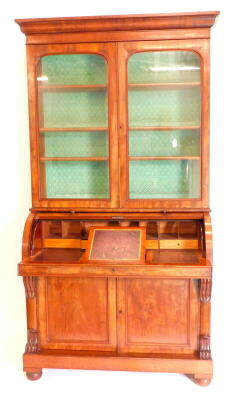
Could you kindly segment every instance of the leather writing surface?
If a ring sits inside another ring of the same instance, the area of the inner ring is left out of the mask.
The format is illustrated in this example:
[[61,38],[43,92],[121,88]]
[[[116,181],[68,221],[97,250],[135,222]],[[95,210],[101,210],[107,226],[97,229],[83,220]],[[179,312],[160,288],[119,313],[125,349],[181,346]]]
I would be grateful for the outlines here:
[[137,230],[118,230],[96,230],[94,234],[90,256],[91,260],[101,259],[106,260],[106,259],[115,260],[136,260],[140,258],[141,231]]

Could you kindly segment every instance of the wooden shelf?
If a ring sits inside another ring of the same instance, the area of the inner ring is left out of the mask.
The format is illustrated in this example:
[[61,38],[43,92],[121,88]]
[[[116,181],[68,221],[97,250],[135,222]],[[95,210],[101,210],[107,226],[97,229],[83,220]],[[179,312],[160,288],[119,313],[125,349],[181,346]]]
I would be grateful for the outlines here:
[[38,88],[41,91],[74,91],[87,90],[91,91],[106,90],[107,88],[107,86],[102,84],[96,84],[94,85],[39,85]]
[[56,262],[62,264],[60,263],[67,262],[79,262],[79,260],[83,252],[83,250],[77,246],[75,247],[71,246],[70,248],[65,246],[62,246],[62,248],[54,248],[52,244],[50,248],[43,249],[37,253],[33,256],[31,258],[33,262],[38,262],[42,263],[47,262]]
[[[130,132],[131,131],[133,130],[144,131],[156,130],[160,131],[181,130],[197,130],[197,131],[201,129],[201,126],[196,125],[194,126],[145,126],[129,127]],[[70,128],[70,127],[61,128],[57,127],[58,128],[39,128],[40,133],[41,132],[70,132],[74,131],[77,132],[90,131],[94,132],[101,131],[106,131],[109,129],[106,127],[74,127]]]
[[138,127],[131,126],[130,125],[129,130],[137,130],[141,131],[146,130],[157,130],[161,131],[180,130],[200,130],[201,128],[201,126],[200,125],[196,125],[190,126],[184,125],[186,126],[136,126]]
[[41,162],[54,161],[107,161],[108,159],[108,157],[41,157],[40,160]]
[[76,131],[74,132],[89,131],[95,132],[100,131],[106,131],[109,129],[105,127],[79,127],[73,128],[67,127],[65,128],[40,128],[39,131],[42,132],[69,132]]
[[179,89],[179,88],[183,89],[187,88],[188,89],[194,87],[200,87],[200,82],[163,82],[159,83],[132,83],[128,84],[128,89],[141,90],[151,89],[158,90],[164,90],[164,89],[168,90]]
[[133,156],[129,157],[129,160],[199,160],[200,158],[200,156]]
[[[177,246],[176,247],[166,248],[167,249],[152,250],[149,255],[149,263],[160,264],[181,264],[188,263],[193,265],[197,264],[201,264],[203,260],[202,252],[199,250],[195,250],[195,246],[193,249],[183,249]],[[179,248],[178,250],[176,249]]]
[[[179,238],[166,238],[151,240],[146,240],[145,248],[148,250],[169,249],[178,249],[182,250],[186,249],[191,250],[189,249],[197,250],[199,245],[198,240],[195,236],[192,238],[185,239]],[[43,247],[48,249],[52,248],[56,248],[60,249],[65,248],[65,249],[72,248],[86,249],[88,245],[88,240],[83,240],[76,238],[44,238],[43,243]]]

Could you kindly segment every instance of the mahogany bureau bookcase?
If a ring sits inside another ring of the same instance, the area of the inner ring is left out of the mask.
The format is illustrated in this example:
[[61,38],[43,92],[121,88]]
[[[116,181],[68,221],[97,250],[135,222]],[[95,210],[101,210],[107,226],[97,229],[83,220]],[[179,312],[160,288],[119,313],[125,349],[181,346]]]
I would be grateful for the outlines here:
[[27,345],[23,356],[24,370],[28,378],[34,380],[40,378],[44,368],[91,369],[186,373],[199,385],[207,385],[212,380],[212,363],[210,345],[210,311],[212,276],[212,237],[208,194],[209,188],[209,55],[210,30],[219,12],[211,12],[15,20],[26,37],[28,73],[32,193],[32,207],[24,229],[22,259],[19,265],[19,275],[23,277],[25,287],[27,311]]

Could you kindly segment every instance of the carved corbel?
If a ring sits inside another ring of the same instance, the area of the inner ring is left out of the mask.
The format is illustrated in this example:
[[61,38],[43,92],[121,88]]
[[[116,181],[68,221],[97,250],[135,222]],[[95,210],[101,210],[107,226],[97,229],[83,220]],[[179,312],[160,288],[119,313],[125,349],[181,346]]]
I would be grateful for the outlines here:
[[210,360],[211,358],[210,338],[210,336],[208,335],[202,335],[201,337],[200,335],[199,350],[199,355],[200,359],[205,360]]
[[25,348],[25,352],[28,353],[35,353],[39,351],[40,350],[39,341],[39,331],[35,329],[28,329],[27,334],[27,343]]
[[36,295],[36,277],[28,276],[24,276],[23,279],[24,284],[25,288],[26,298],[34,298]]
[[212,280],[210,279],[201,279],[200,284],[200,301],[204,303],[207,303],[211,301],[211,296],[212,284]]

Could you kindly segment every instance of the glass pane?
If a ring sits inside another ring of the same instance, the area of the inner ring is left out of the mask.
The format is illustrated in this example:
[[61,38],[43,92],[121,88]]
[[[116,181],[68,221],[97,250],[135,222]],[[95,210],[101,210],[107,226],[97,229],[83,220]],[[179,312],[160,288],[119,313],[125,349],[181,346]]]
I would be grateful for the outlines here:
[[92,127],[94,128],[107,126],[107,91],[103,90],[93,91],[78,88],[78,91],[49,91],[43,92],[41,98],[43,105],[43,114],[44,128],[71,128]]
[[165,82],[163,83],[172,82],[200,82],[200,59],[198,55],[191,51],[157,51],[155,52],[147,52],[137,53],[130,57],[128,65],[128,77],[129,83],[144,83]]
[[47,131],[43,133],[44,137],[45,149],[45,157],[102,157],[108,155],[107,136],[107,132],[96,131],[74,132],[66,131],[68,132],[61,132]]
[[144,130],[139,131],[139,130],[130,131],[129,140],[130,156],[196,156],[200,156],[200,130],[180,130],[169,130],[165,131],[155,130],[144,131]]
[[142,126],[146,127],[151,126],[177,127],[181,126],[195,126],[200,124],[200,96],[199,87],[172,88],[149,88],[143,89],[137,88],[130,88],[128,102],[129,100],[129,125],[132,127]]
[[200,198],[200,165],[201,131],[200,127],[201,121],[201,86],[200,59],[198,55],[191,51],[157,51],[137,53],[130,57],[128,63],[128,95],[130,178],[129,196],[133,199],[166,198]]
[[85,54],[81,55],[77,54],[66,54],[62,55],[58,55],[48,56],[42,58],[41,68],[41,72],[43,77],[47,78],[44,82],[50,85],[67,85],[92,84],[105,84],[107,80],[107,66],[105,61],[103,57],[97,55],[91,54]]
[[109,194],[108,189],[109,185],[108,162],[106,161],[97,162],[87,161],[46,161],[45,170],[47,186],[47,198],[89,198],[93,199],[100,198],[108,198]]
[[103,56],[92,54],[63,54],[43,57],[38,66],[38,76],[39,122],[41,173],[41,197],[56,198],[76,198],[80,199],[87,198],[98,199],[110,197],[109,182],[108,143],[107,63]]
[[199,194],[200,165],[198,160],[141,160],[137,161],[130,161],[130,199],[156,199],[189,198],[196,198]]

